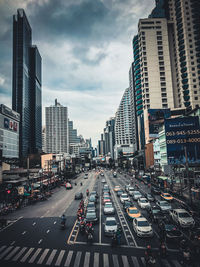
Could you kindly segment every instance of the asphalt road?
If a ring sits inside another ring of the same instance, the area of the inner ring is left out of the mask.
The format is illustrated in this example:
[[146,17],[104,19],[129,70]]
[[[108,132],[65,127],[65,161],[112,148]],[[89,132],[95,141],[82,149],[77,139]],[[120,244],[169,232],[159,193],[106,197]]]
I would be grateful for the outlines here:
[[[170,267],[180,267],[180,256],[177,244],[168,244],[168,255],[166,259],[161,259],[158,254],[159,237],[159,233],[157,225],[153,223],[154,234],[153,238],[138,238],[133,230],[132,223],[127,217],[118,198],[113,190],[115,185],[119,185],[123,187],[130,182],[130,178],[118,174],[117,178],[113,178],[112,171],[104,171],[104,176],[100,176],[94,170],[89,173],[88,179],[84,179],[84,174],[81,174],[76,180],[77,186],[74,185],[72,190],[66,190],[64,187],[56,188],[53,195],[49,200],[26,207],[9,215],[8,218],[14,222],[0,231],[0,266],[61,266],[106,267],[118,267],[145,266],[144,255],[144,250],[148,243],[151,245],[156,256],[157,260],[157,266]],[[92,244],[87,243],[86,236],[81,234],[79,230],[76,218],[76,214],[79,204],[79,200],[74,200],[75,192],[83,192],[86,201],[86,192],[87,188],[89,191],[96,190],[99,195],[97,206],[98,221],[94,227],[94,239]],[[112,199],[116,212],[115,216],[118,223],[122,226],[123,232],[120,247],[111,247],[111,238],[104,235],[104,224],[106,216],[103,213],[103,206],[101,202],[102,186],[102,179],[106,179],[107,184],[110,186]],[[60,228],[60,218],[63,213],[66,215],[67,219],[65,231]],[[146,192],[150,189],[144,184],[139,184],[141,192]],[[143,215],[148,218],[147,212],[142,210]],[[177,207],[178,203],[174,202],[172,206]],[[183,233],[187,237],[187,229]],[[84,186],[79,186],[81,181]],[[136,207],[138,202],[135,202]]]

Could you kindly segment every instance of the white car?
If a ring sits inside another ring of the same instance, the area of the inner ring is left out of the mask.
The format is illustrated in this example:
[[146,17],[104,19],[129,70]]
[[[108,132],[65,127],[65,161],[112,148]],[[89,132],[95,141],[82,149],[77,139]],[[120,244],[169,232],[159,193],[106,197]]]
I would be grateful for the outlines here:
[[162,211],[165,212],[170,212],[168,211],[172,209],[171,204],[166,201],[164,201],[160,200],[162,201],[157,201],[156,205],[157,203],[157,207],[158,205]]
[[121,203],[124,203],[124,201],[130,201],[130,199],[126,193],[122,193],[120,196],[120,199]]
[[106,204],[105,202],[104,209],[104,214],[111,215],[111,214],[115,214],[115,210],[112,203],[107,202]]
[[178,223],[181,227],[193,227],[195,223],[195,222],[192,216],[184,209],[174,209],[170,211],[170,214],[172,218],[174,221],[174,222]]
[[115,232],[116,234],[118,226],[115,218],[115,217],[107,217],[106,220],[104,228],[105,235],[110,236],[112,236]]
[[138,201],[138,206],[139,204],[140,208],[145,209],[149,209],[151,206],[149,202],[146,198],[139,198]]
[[134,191],[133,194],[133,199],[136,200],[137,200],[142,197],[142,194],[138,191]]
[[151,224],[150,225],[146,218],[142,217],[138,217],[138,218],[133,219],[133,228],[137,235],[137,236],[142,237],[152,237],[153,235],[153,230]]

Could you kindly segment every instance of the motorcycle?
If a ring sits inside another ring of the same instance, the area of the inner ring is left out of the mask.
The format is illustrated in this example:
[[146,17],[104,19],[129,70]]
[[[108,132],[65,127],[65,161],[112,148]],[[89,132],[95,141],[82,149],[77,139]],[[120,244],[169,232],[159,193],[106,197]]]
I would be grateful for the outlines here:
[[84,222],[80,222],[80,225],[79,226],[81,234],[84,234],[85,232],[85,226]]
[[146,266],[148,267],[152,267],[156,266],[156,260],[153,256],[149,256],[149,257],[145,259],[146,263]]
[[111,242],[111,246],[113,247],[118,245],[117,237],[115,233],[112,237]]
[[167,256],[167,252],[166,247],[164,243],[163,242],[160,246],[159,252],[160,250],[160,256],[162,257],[166,257]]
[[61,221],[61,225],[60,225],[62,230],[64,230],[66,226],[64,221]]

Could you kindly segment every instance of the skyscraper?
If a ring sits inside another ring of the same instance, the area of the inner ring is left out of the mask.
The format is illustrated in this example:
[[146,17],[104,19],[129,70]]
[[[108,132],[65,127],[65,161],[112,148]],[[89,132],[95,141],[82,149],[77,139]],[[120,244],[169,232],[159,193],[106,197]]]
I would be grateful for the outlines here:
[[68,108],[63,106],[59,103],[58,103],[56,98],[54,106],[46,107],[45,110],[46,131],[46,152],[49,153],[68,153],[69,151],[69,141],[68,120]]
[[17,14],[13,16],[13,79],[12,102],[12,108],[19,113],[21,117],[20,126],[19,151],[20,157],[26,157],[28,153],[35,153],[42,150],[42,115],[41,92],[41,57],[36,46],[32,46],[32,31],[25,13],[23,9],[18,9]]

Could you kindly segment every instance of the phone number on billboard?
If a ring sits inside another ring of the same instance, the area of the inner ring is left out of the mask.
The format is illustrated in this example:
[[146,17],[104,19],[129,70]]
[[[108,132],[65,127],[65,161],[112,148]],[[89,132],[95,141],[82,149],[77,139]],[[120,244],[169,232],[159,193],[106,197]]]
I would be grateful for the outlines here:
[[178,131],[174,131],[166,132],[166,136],[170,136],[183,135],[187,135],[200,134],[200,129],[196,129],[198,130],[188,130],[184,131],[186,130]]
[[190,138],[188,139],[175,139],[167,140],[166,143],[169,144],[175,144],[190,143],[200,143],[200,138]]

